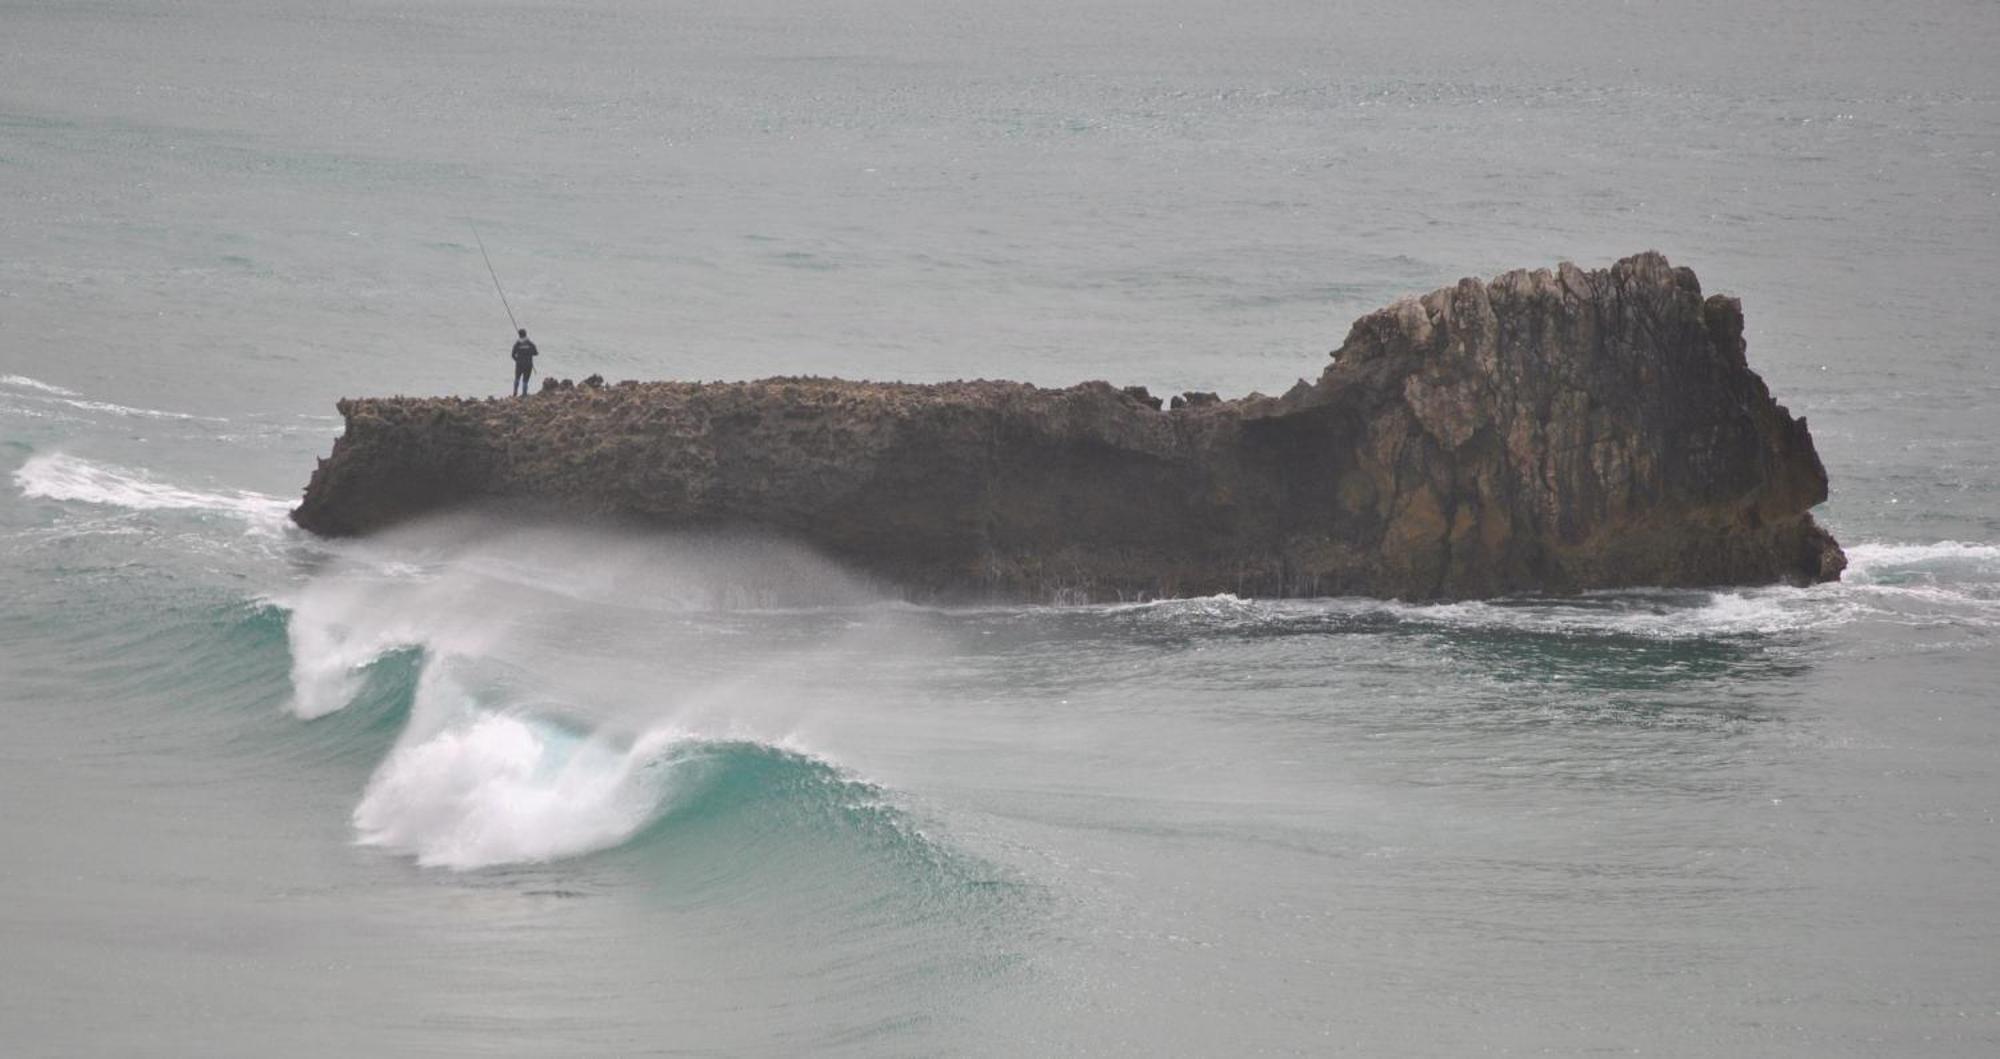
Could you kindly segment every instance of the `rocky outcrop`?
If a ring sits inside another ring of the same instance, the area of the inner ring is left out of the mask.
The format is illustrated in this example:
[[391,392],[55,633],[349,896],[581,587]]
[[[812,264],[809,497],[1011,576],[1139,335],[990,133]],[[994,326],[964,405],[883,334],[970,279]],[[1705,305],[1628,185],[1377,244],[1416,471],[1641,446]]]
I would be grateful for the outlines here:
[[1827,497],[1827,480],[1803,419],[1794,419],[1747,366],[1739,302],[1703,294],[1693,272],[1646,253],[1601,270],[1521,270],[1407,299],[1358,320],[1320,378],[1276,398],[1187,394],[1166,411],[1145,389],[1090,382],[1059,391],[995,380],[925,385],[789,377],[751,382],[559,386],[524,400],[386,398],[341,401],[348,429],[315,472],[294,520],[323,535],[363,534],[427,512],[468,505],[575,516],[613,516],[662,527],[777,531],[925,595],[1092,599],[1233,592],[1246,595],[1354,594],[1429,599],[1645,585],[1684,586],[1833,580],[1846,560],[1808,511]]

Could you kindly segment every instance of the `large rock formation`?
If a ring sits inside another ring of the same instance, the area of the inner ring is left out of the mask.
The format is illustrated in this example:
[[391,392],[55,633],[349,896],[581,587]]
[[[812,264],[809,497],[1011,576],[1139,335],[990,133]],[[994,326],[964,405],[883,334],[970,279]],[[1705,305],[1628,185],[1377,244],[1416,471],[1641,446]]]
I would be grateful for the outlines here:
[[1601,270],[1518,271],[1404,300],[1357,321],[1322,377],[1279,398],[1193,399],[1165,412],[1142,390],[1091,382],[1059,391],[993,380],[927,385],[788,378],[746,383],[662,383],[556,389],[523,400],[365,399],[340,402],[348,429],[313,475],[295,521],[319,534],[360,534],[455,505],[620,517],[662,527],[776,530],[926,595],[994,594],[1022,598],[1125,598],[1229,592],[1264,595],[1360,594],[1428,599],[1644,585],[1690,586],[1836,579],[1845,556],[1807,512],[1827,496],[1827,480],[1803,420],[1791,417],[1746,364],[1738,300],[1703,296],[1693,272],[1646,253]]

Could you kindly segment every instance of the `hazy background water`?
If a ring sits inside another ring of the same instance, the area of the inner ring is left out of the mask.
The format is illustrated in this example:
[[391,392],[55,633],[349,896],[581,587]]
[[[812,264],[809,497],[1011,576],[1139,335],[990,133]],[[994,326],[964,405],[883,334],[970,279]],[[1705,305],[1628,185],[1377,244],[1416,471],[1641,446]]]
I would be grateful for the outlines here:
[[[166,3],[0,2],[0,745],[0,1039],[16,1052],[1147,1052],[1989,1054],[2000,1044],[1995,646],[2000,610],[1995,278],[2000,276],[2000,8],[1982,3],[1011,3]],[[937,611],[905,607],[815,558],[769,542],[626,539],[454,521],[359,545],[326,546],[286,528],[282,513],[337,431],[340,394],[504,392],[508,332],[468,219],[557,376],[744,378],[784,372],[924,380],[985,376],[1271,393],[1318,372],[1356,314],[1467,275],[1659,249],[1747,303],[1751,363],[1812,427],[1834,483],[1823,517],[1857,560],[1845,585],[1414,607],[1354,600]]]

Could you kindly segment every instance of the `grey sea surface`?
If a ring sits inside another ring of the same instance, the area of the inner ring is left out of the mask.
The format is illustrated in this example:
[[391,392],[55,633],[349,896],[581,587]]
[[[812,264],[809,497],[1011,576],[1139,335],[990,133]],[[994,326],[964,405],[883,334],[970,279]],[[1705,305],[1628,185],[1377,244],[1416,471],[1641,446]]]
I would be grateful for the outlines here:
[[[937,2],[0,0],[0,1050],[10,1054],[1342,1054],[1993,1055],[2000,1047],[2000,298],[2000,5],[1974,2]],[[1208,598],[1101,607],[921,608],[787,543],[446,519],[359,542],[316,541],[284,515],[337,432],[340,395],[505,393],[511,332],[473,227],[551,375],[735,380],[784,373],[924,381],[985,377],[1272,394],[1318,373],[1356,315],[1466,276],[1658,249],[1746,303],[1751,363],[1813,431],[1834,486],[1821,515],[1853,559],[1841,584],[1445,603]]]

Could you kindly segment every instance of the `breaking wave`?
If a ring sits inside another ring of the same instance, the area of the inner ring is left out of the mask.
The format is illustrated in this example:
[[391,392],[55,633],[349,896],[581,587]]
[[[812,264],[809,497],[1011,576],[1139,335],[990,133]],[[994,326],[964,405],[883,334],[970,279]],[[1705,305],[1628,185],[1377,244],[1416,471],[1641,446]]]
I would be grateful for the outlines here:
[[[466,518],[441,519],[314,553],[293,567],[294,583],[268,595],[289,652],[290,713],[325,739],[349,740],[373,769],[351,810],[354,840],[440,869],[469,870],[570,858],[659,840],[671,844],[720,814],[769,810],[779,819],[885,842],[921,860],[940,856],[887,789],[873,785],[798,722],[808,714],[824,719],[853,704],[818,702],[809,648],[869,615],[908,615],[866,584],[803,550],[778,541],[641,535]],[[1806,587],[1617,591],[1575,596],[1422,604],[1364,599],[1254,600],[1225,595],[1105,607],[1010,607],[941,612],[947,625],[1026,628],[1030,645],[1046,640],[1400,634],[1484,644],[1489,664],[1504,665],[1512,637],[1735,643],[1755,653],[1769,637],[1802,644],[1815,631],[1855,621],[2000,627],[2000,544],[1944,541],[1856,543],[1844,582]],[[187,511],[225,516],[264,533],[286,526],[287,501],[252,491],[185,488],[133,469],[54,452],[31,457],[12,477],[25,497],[138,511]],[[353,724],[327,719],[359,707]],[[786,675],[760,685],[758,670]],[[307,549],[281,541],[287,557]]]
[[359,842],[414,855],[420,865],[462,869],[555,859],[607,848],[623,842],[653,818],[666,792],[662,741],[647,738],[623,747],[531,717],[480,713],[420,741],[397,748],[379,768],[352,815]]
[[[585,728],[558,718],[471,709],[449,726],[395,748],[375,773],[352,816],[358,843],[412,856],[422,866],[462,870],[563,859],[613,849],[680,819],[712,816],[758,798],[783,799],[790,815],[821,816],[819,823],[839,825],[847,817],[899,819],[883,791],[808,751],[747,740],[712,739],[665,727],[633,737]],[[907,837],[919,833],[900,824],[892,829]]]
[[[683,733],[664,730],[630,738],[573,727],[558,720],[522,713],[495,713],[471,707],[435,731],[403,741],[378,768],[352,815],[358,842],[414,856],[419,864],[460,870],[565,858],[619,846],[659,817],[672,796],[694,779],[681,766],[703,743]],[[427,709],[422,696],[442,694],[434,679],[419,694],[419,710]]]
[[442,869],[465,870],[569,858],[616,848],[673,821],[734,810],[761,797],[781,798],[787,818],[817,814],[828,827],[868,830],[888,818],[899,842],[925,842],[880,789],[805,744],[792,722],[798,706],[739,689],[746,664],[782,671],[797,663],[775,644],[740,643],[738,664],[715,665],[698,656],[718,637],[739,638],[726,616],[733,606],[758,605],[761,623],[822,622],[824,604],[872,599],[839,571],[785,544],[678,540],[448,518],[363,543],[332,558],[300,586],[271,600],[286,613],[294,715],[307,722],[337,716],[361,698],[383,659],[413,651],[418,669],[402,731],[369,780],[351,816],[356,840]]

